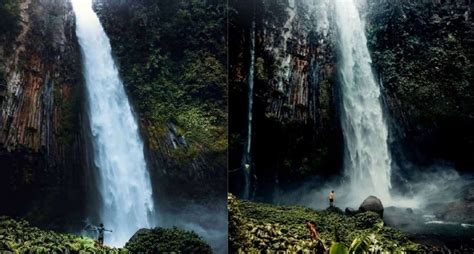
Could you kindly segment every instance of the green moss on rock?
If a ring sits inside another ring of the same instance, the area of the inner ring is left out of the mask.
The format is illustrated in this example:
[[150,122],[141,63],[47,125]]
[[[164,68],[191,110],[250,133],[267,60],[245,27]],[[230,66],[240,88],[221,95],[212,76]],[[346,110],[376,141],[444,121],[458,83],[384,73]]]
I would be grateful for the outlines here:
[[[141,120],[147,123],[148,132],[153,132],[155,128],[164,128],[170,121],[186,136],[186,146],[177,147],[175,152],[168,154],[180,164],[185,165],[203,153],[214,153],[221,158],[225,157],[227,146],[227,118],[226,43],[222,33],[225,29],[225,2],[187,1],[182,0],[170,2],[125,0],[127,1],[104,1],[104,7],[98,10],[103,25],[108,35],[127,91]],[[150,146],[152,151],[157,151],[161,148],[153,142]],[[167,134],[159,131],[162,137]]]

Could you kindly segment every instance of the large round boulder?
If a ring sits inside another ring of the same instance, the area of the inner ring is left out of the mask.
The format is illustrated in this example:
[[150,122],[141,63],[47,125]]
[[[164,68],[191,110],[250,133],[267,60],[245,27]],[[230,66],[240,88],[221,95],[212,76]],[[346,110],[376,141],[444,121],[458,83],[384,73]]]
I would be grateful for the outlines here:
[[363,201],[359,208],[359,211],[362,212],[371,211],[377,213],[382,217],[383,217],[383,214],[384,208],[380,199],[374,196],[369,196]]

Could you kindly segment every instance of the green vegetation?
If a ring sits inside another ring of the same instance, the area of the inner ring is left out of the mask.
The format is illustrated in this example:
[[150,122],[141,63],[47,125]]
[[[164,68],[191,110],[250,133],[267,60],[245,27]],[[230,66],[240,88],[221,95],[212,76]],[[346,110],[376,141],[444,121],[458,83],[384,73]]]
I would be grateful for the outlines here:
[[133,253],[172,253],[170,252],[179,253],[200,253],[204,254],[208,253],[212,253],[210,246],[205,243],[198,235],[193,232],[183,230],[176,228],[167,229],[161,228],[156,228],[152,229],[141,229],[129,240],[125,246],[125,248],[129,250]]
[[61,94],[65,91],[61,91],[61,87],[54,85],[53,81],[46,80],[45,83],[50,82],[53,84],[45,84],[48,86],[52,86],[55,102],[58,109],[58,113],[61,117],[59,119],[60,123],[55,133],[58,143],[62,145],[72,144],[74,141],[74,135],[80,127],[75,124],[79,121],[75,118],[80,115],[80,101],[82,98],[81,94],[75,86],[72,91],[69,95]]
[[[117,58],[124,83],[142,119],[150,129],[164,135],[166,124],[172,122],[177,126],[178,134],[186,138],[186,147],[170,154],[177,159],[194,158],[203,152],[219,153],[224,156],[227,146],[227,89],[226,80],[225,3],[210,3],[201,0],[185,1],[142,1],[110,1],[105,3],[103,10],[99,10],[103,24],[111,40],[113,51]],[[151,149],[158,149],[158,146],[151,145]]]
[[41,230],[35,227],[31,227],[26,221],[16,221],[8,217],[2,216],[0,219],[0,253],[16,253],[35,253],[39,254],[54,253],[97,253],[124,254],[129,252],[125,249],[118,249],[98,246],[93,239],[73,235]]
[[[368,244],[371,251],[381,250],[394,252],[405,251],[417,251],[420,246],[408,240],[406,236],[400,232],[384,225],[382,220],[377,214],[370,212],[362,213],[352,216],[347,216],[341,213],[328,211],[319,211],[299,206],[278,206],[238,200],[230,194],[228,198],[229,206],[229,245],[231,252],[246,251],[288,251],[292,252],[303,251],[309,251],[317,249],[322,245],[326,249],[346,249],[357,250],[366,249]],[[320,241],[311,240],[310,233],[306,226],[307,221],[315,221],[320,237]]]
[[392,115],[408,134],[412,146],[422,150],[431,157],[440,158],[457,163],[456,168],[472,168],[473,149],[465,149],[474,143],[474,137],[471,131],[474,125],[472,114],[474,107],[474,65],[472,42],[474,35],[471,22],[466,15],[472,15],[468,6],[447,3],[438,5],[421,1],[408,1],[404,2],[389,1],[382,3],[372,2],[368,14],[368,41],[375,66],[383,81],[387,102]]

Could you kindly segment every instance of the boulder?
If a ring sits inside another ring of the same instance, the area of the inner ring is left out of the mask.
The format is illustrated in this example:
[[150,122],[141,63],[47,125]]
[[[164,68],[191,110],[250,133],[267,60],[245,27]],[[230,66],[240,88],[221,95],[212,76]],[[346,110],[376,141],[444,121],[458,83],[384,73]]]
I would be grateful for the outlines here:
[[358,211],[352,208],[348,207],[346,207],[345,210],[345,214],[348,215],[353,215],[357,214]]
[[339,208],[335,206],[330,207],[332,206],[328,207],[326,210],[326,211],[331,212],[337,213],[339,214],[343,214],[343,211]]
[[363,201],[359,208],[359,211],[362,212],[371,211],[377,213],[382,217],[383,217],[383,214],[384,208],[382,204],[381,200],[374,196],[369,196]]

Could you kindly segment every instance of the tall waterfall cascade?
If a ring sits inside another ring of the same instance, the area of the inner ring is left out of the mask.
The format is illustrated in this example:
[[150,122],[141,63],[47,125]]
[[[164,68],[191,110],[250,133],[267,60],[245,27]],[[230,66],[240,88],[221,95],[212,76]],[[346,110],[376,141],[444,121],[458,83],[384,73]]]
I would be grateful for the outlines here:
[[381,100],[381,92],[371,67],[372,62],[367,45],[367,39],[365,33],[365,26],[356,4],[356,0],[334,0],[334,20],[337,32],[337,38],[340,55],[338,66],[341,81],[342,113],[341,119],[345,146],[344,166],[346,175],[349,180],[350,193],[355,202],[359,202],[369,195],[376,195],[382,200],[388,202],[391,198],[390,194],[391,184],[391,159],[388,144],[388,129],[384,118]]
[[143,143],[139,135],[139,130],[112,56],[110,43],[97,16],[92,7],[92,0],[71,0],[76,18],[76,32],[82,52],[88,105],[88,111],[94,151],[94,163],[98,170],[100,199],[102,204],[99,210],[101,221],[106,228],[114,231],[105,235],[105,244],[115,246],[123,246],[138,229],[153,226],[151,218],[154,208],[151,184],[144,156]]
[[248,96],[247,129],[247,138],[244,149],[243,162],[242,164],[244,172],[245,182],[243,198],[248,199],[251,197],[252,165],[251,153],[252,133],[253,104],[254,75],[255,67],[255,20],[252,20],[252,26],[250,36],[250,45],[251,43],[250,52],[250,63],[248,79]]

